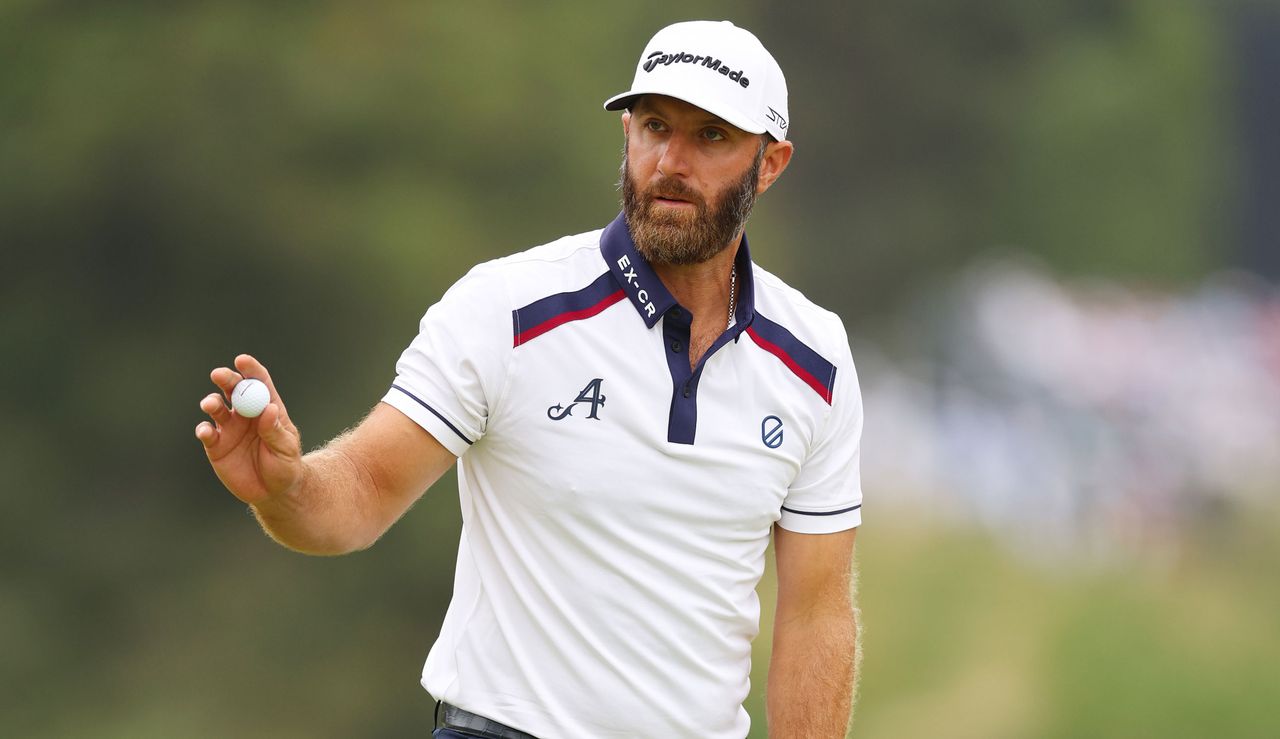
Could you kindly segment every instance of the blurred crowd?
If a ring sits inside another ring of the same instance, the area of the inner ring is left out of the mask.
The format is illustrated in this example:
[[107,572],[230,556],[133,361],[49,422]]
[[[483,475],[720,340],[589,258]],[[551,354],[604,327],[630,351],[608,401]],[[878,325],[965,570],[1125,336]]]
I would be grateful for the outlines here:
[[1058,280],[1032,264],[996,261],[971,270],[945,290],[920,304],[913,335],[902,339],[892,357],[854,340],[866,405],[864,480],[869,507],[910,503],[992,528],[1032,555],[1106,560],[1124,552],[1149,558],[1176,553],[1180,534],[1188,527],[1240,509],[1267,510],[1280,498],[1280,292],[1245,274],[1221,274],[1182,294],[1102,282]]

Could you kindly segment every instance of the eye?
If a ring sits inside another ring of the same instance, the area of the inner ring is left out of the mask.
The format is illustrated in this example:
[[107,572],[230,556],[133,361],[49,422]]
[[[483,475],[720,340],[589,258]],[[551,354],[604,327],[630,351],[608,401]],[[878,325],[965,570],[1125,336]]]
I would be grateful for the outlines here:
[[665,128],[664,124],[660,121],[656,119],[651,118],[644,121],[644,127],[651,132],[662,132]]
[[722,130],[715,128],[709,128],[704,130],[703,134],[705,139],[712,141],[720,141],[728,139]]

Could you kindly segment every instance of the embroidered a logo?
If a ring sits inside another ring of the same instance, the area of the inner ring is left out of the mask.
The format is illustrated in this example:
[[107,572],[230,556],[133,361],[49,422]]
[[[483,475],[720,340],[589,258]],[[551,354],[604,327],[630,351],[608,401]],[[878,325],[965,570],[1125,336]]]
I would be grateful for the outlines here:
[[607,397],[602,394],[602,378],[595,378],[588,383],[579,393],[574,401],[565,406],[558,404],[552,406],[547,409],[547,415],[552,420],[558,421],[570,416],[575,406],[579,403],[586,403],[590,405],[590,410],[586,418],[597,420],[601,420],[598,415],[599,409],[604,406]]
[[785,117],[784,117],[777,111],[771,107],[768,107],[769,113],[767,117],[769,121],[778,125],[781,130],[785,131],[788,127],[788,123]]
[[761,439],[763,444],[770,449],[777,449],[782,443],[784,438],[783,423],[777,416],[769,415],[764,418],[761,423]]
[[666,53],[662,51],[654,51],[646,59],[642,66],[645,72],[651,72],[659,65],[669,66],[678,63],[699,65],[711,71],[717,72],[743,88],[749,87],[750,81],[745,75],[745,70],[734,70],[717,58],[710,55],[699,55],[687,52],[678,52]]

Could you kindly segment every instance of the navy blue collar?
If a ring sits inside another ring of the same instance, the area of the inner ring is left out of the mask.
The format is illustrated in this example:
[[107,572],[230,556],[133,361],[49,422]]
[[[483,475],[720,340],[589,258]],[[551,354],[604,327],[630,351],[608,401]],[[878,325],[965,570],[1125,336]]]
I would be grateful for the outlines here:
[[[648,327],[652,328],[672,308],[681,307],[667,289],[649,263],[636,249],[623,214],[620,213],[604,230],[600,240],[602,254],[612,275]],[[738,285],[738,301],[735,311],[735,322],[732,331],[735,336],[748,327],[754,317],[754,279],[747,238],[744,232],[735,260]]]

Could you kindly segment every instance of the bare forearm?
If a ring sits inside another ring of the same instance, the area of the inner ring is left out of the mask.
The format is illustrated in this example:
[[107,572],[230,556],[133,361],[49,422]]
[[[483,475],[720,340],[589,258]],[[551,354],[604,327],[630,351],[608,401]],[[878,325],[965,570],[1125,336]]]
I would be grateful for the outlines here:
[[381,534],[384,527],[378,525],[374,513],[377,488],[373,481],[354,459],[343,450],[340,437],[324,448],[308,454],[303,459],[303,473],[298,486],[282,495],[251,507],[266,532],[283,546],[305,553],[327,555],[343,554],[368,547]]
[[851,603],[847,608],[783,619],[782,613],[774,630],[773,651],[768,680],[767,701],[769,736],[774,739],[836,739],[845,737],[852,708],[857,665],[857,626],[854,608]]

